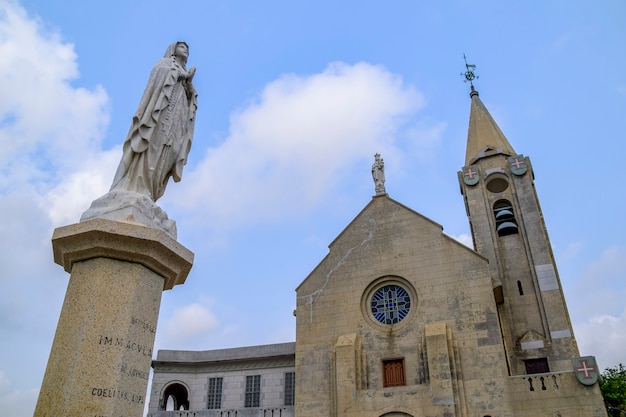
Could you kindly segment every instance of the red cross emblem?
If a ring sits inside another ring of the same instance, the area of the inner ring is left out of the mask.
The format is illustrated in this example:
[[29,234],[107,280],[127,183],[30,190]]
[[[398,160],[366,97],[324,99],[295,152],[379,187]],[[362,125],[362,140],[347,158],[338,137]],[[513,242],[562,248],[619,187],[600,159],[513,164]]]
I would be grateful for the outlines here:
[[479,172],[472,166],[467,166],[462,168],[462,172],[463,178],[464,183],[468,185],[474,185],[478,183],[479,179]]
[[473,179],[474,175],[477,175],[477,172],[475,171],[470,167],[464,174],[469,180]]
[[595,359],[595,357],[591,356],[575,358],[572,359],[574,367],[575,374],[578,381],[585,385],[594,385],[598,378],[598,368]]
[[590,372],[594,372],[597,369],[593,366],[589,366],[588,368],[587,360],[581,360],[582,366],[578,368],[576,368],[576,372],[583,372],[584,374],[584,378],[586,379],[590,379],[591,377]]
[[517,169],[519,169],[523,166],[524,162],[519,160],[518,157],[514,157],[512,161],[511,162],[511,166],[513,166]]
[[512,173],[516,175],[520,176],[526,173],[528,166],[526,159],[523,155],[516,155],[508,158],[509,165]]

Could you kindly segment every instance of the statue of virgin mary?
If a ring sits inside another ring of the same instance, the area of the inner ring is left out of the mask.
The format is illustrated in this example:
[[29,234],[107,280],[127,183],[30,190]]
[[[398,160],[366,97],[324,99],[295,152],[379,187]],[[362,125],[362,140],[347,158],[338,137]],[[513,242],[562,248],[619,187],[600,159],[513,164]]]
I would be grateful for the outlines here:
[[192,83],[195,67],[186,70],[189,47],[185,42],[175,42],[168,47],[164,57],[155,64],[123,145],[123,155],[112,184],[111,191],[131,192],[144,195],[156,202],[163,194],[171,176],[176,183],[181,180],[183,168],[186,163],[193,137],[197,104],[197,94]]
[[176,183],[181,180],[183,168],[187,161],[193,138],[197,105],[197,93],[192,82],[196,70],[194,66],[187,71],[188,44],[177,41],[168,47],[164,57],[155,64],[123,145],[123,154],[115,175],[110,191],[103,196],[93,201],[90,207],[81,217],[81,222],[99,218],[138,224],[161,229],[176,238],[176,223],[159,207],[155,203],[163,194],[171,176]]

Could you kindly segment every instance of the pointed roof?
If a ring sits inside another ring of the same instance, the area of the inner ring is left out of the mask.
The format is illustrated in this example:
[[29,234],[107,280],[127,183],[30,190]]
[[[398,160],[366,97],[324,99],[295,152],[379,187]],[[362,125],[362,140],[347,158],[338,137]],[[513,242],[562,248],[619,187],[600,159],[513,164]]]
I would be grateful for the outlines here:
[[470,94],[471,100],[471,104],[466,153],[465,165],[471,165],[479,159],[496,154],[516,155],[516,153],[484,105],[480,99],[477,92],[472,85]]

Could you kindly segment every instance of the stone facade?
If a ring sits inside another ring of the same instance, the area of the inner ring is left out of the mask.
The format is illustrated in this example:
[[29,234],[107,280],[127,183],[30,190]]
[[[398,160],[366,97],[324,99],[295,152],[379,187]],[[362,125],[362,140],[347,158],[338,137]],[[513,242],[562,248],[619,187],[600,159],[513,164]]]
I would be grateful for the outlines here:
[[[315,381],[316,390],[309,390],[310,383],[296,385],[296,416],[369,416],[373,417],[388,416],[605,416],[598,385],[587,387],[576,381],[570,360],[568,369],[558,353],[548,357],[549,364],[555,368],[539,374],[516,373],[508,364],[503,341],[499,306],[494,295],[489,263],[487,259],[445,235],[439,225],[386,196],[376,196],[330,246],[330,252],[297,290],[296,373],[298,380]],[[378,321],[371,310],[376,290],[394,285],[406,289],[411,301],[405,317],[396,323],[385,324]],[[386,372],[387,363],[398,361],[405,376],[395,387]]]
[[[597,382],[576,379],[582,368],[571,361],[579,355],[535,187],[531,160],[515,152],[473,89],[465,166],[457,173],[472,232],[475,251],[445,235],[440,225],[389,197],[385,192],[379,192],[330,245],[328,254],[296,290],[295,417],[496,417],[560,417],[607,416]],[[166,375],[155,361],[155,383],[152,395],[163,400],[161,387],[182,375]],[[201,375],[197,404],[201,405],[209,373]],[[583,373],[598,372],[585,362]],[[249,347],[251,355],[267,347]]]
[[[506,377],[496,307],[492,294],[487,260],[456,241],[444,235],[440,226],[386,196],[378,196],[368,205],[330,246],[330,253],[297,290],[297,329],[296,372],[299,379],[320,381],[320,392],[312,392],[301,385],[297,386],[296,416],[363,416],[375,410],[381,415],[386,411],[404,412],[413,416],[418,409],[426,415],[457,415],[463,404],[469,401],[479,408],[497,393],[465,397],[463,391],[485,391],[487,385],[496,386],[496,378]],[[394,324],[379,323],[371,314],[371,299],[376,290],[389,285],[396,285],[407,290],[411,301],[406,317]],[[401,359],[405,375],[402,386],[386,387],[383,366],[387,359]],[[501,364],[485,369],[484,363]],[[471,356],[482,360],[464,360]],[[461,373],[465,379],[457,380]]]

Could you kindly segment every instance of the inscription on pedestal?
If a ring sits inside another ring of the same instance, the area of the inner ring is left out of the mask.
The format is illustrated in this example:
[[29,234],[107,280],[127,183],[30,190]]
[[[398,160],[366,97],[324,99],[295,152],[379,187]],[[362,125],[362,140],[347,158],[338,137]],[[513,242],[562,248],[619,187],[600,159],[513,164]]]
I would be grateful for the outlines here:
[[[97,344],[109,348],[122,350],[146,357],[152,358],[152,343],[140,342],[117,336],[100,334]],[[117,387],[91,387],[91,395],[94,397],[99,397],[105,400],[111,400],[124,401],[139,404],[144,404],[145,400],[145,395],[130,392]],[[143,336],[153,341],[156,328],[157,327],[146,320],[131,316],[130,321],[131,327],[143,333]],[[145,381],[149,380],[149,373],[139,369],[132,365],[122,362],[119,366],[119,372],[123,375]]]
[[144,320],[133,317],[131,317],[131,324],[139,327],[153,334],[155,333],[155,327],[153,324],[149,323]]
[[114,399],[140,404],[144,404],[144,396],[137,394],[132,394],[128,392],[113,388],[100,388],[94,387],[91,391],[91,395],[98,397]]
[[128,368],[128,366],[124,363],[120,366],[121,373],[134,377],[146,380],[150,379],[149,378],[149,373],[145,372],[143,372],[134,368]]
[[152,349],[150,346],[129,340],[124,340],[123,338],[106,336],[101,335],[99,343],[101,345],[109,346],[117,348],[124,348],[127,350],[139,353],[145,356],[152,357]]

